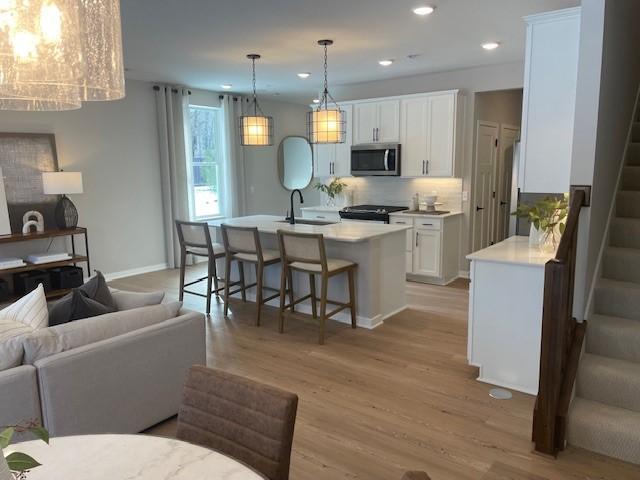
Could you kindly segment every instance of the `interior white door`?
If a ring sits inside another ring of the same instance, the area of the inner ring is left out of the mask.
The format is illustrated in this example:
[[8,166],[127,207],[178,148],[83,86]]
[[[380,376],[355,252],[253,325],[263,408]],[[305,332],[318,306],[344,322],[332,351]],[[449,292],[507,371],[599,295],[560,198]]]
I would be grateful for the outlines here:
[[441,232],[437,230],[430,230],[414,229],[415,243],[413,259],[413,274],[437,277],[440,277],[441,239]]
[[474,185],[474,199],[476,204],[472,206],[473,226],[473,252],[488,247],[492,242],[492,214],[495,201],[493,197],[499,125],[492,122],[478,121],[475,150],[475,163],[476,171]]
[[444,94],[442,95],[434,95],[428,97],[427,119],[427,130],[426,175],[437,177],[453,177],[454,159],[455,110],[456,107],[455,94]]
[[511,193],[514,147],[520,133],[519,127],[502,124],[500,127],[500,136],[498,144],[496,191],[496,215],[494,221],[494,231],[493,238],[496,243],[505,239],[508,235],[510,215]]
[[353,105],[345,105],[341,107],[345,113],[346,124],[345,141],[344,143],[335,145],[335,154],[334,158],[333,175],[341,177],[351,176],[351,147],[353,143]]
[[357,104],[354,107],[354,138],[353,140],[354,144],[365,144],[374,142],[375,129],[377,126],[377,103],[373,102]]
[[377,107],[377,120],[375,141],[379,143],[398,143],[400,140],[400,100],[390,100],[386,101],[378,102]]
[[402,115],[401,142],[401,176],[415,177],[424,175],[426,162],[427,146],[427,115],[428,101],[426,97],[420,98],[412,98],[403,100],[401,106]]

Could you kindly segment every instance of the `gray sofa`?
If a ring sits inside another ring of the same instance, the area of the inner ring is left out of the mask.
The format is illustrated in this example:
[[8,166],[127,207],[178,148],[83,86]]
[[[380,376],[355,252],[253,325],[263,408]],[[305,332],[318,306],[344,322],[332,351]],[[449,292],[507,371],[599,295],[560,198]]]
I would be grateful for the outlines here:
[[190,365],[206,363],[205,342],[205,319],[203,314],[181,309],[176,317],[119,335],[41,358],[30,365],[23,365],[0,371],[0,425],[8,425],[34,419],[42,422],[52,436],[95,433],[136,433],[177,414],[186,373]]

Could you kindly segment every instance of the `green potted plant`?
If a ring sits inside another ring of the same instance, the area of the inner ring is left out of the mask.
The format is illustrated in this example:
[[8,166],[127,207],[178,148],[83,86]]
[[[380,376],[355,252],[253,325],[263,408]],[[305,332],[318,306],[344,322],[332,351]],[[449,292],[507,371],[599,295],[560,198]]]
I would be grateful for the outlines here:
[[23,480],[27,478],[28,471],[41,465],[40,463],[28,455],[17,451],[13,451],[5,455],[3,451],[10,445],[14,434],[17,433],[29,432],[48,444],[49,442],[49,434],[45,428],[33,422],[22,425],[18,425],[3,427],[0,433],[0,480]]
[[341,194],[348,185],[342,181],[340,177],[334,177],[329,184],[325,184],[318,181],[314,186],[315,189],[326,194],[327,196],[327,206],[335,206],[335,197]]
[[527,218],[531,224],[530,243],[537,242],[541,251],[548,253],[556,251],[561,236],[564,232],[568,211],[568,201],[569,197],[566,193],[561,199],[550,197],[546,197],[531,205],[524,204],[519,206],[517,210],[511,214],[521,218]]

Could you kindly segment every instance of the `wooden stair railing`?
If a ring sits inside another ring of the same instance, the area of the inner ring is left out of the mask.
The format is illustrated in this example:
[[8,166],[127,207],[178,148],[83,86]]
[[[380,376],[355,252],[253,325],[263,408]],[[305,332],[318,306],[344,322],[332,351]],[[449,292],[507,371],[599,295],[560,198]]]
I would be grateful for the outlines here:
[[533,428],[532,437],[536,451],[556,456],[565,446],[567,417],[578,367],[587,322],[577,322],[573,315],[573,300],[579,218],[582,207],[589,206],[590,187],[577,186],[572,187],[569,210],[565,231],[562,237],[555,257],[545,264],[545,272],[539,383],[539,388],[533,416]]

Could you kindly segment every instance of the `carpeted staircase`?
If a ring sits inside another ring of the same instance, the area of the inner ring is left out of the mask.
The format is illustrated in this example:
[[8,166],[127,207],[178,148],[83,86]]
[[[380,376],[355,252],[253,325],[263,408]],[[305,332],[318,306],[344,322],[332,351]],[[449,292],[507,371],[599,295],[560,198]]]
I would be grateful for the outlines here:
[[569,417],[568,440],[571,444],[640,465],[640,120],[633,125],[632,138],[623,172],[616,203],[616,215],[610,227],[609,245],[603,259],[602,276],[596,288],[594,303],[595,313],[590,320],[587,331],[586,350],[580,363],[576,387],[576,397],[573,401]]

